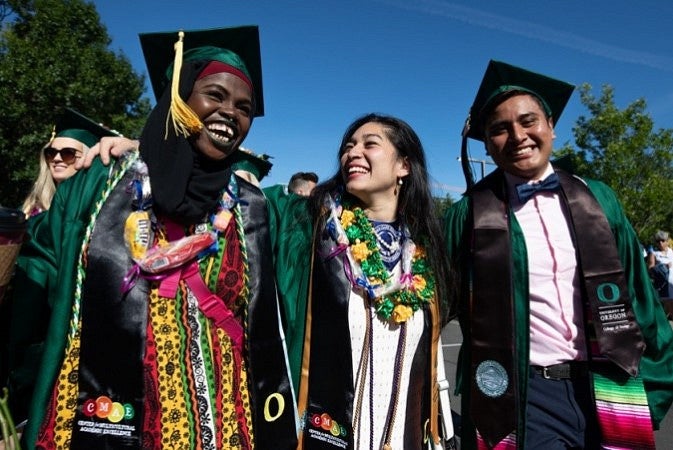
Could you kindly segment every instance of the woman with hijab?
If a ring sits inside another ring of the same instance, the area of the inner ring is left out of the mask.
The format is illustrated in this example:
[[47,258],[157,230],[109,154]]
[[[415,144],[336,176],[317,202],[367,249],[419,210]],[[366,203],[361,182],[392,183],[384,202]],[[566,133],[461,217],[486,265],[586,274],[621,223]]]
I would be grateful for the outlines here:
[[294,379],[299,381],[298,409],[303,421],[299,447],[307,449],[347,448],[351,449],[388,448],[421,449],[429,439],[435,444],[452,437],[450,409],[445,405],[449,431],[439,433],[438,402],[438,370],[443,372],[439,334],[448,317],[447,292],[448,272],[438,220],[434,214],[424,153],[420,140],[408,124],[394,117],[370,114],[356,120],[346,130],[338,152],[339,170],[328,180],[318,185],[309,198],[282,195],[282,186],[264,190],[271,205],[278,282],[283,296],[289,353]]
[[104,136],[118,136],[115,132],[96,123],[72,109],[66,108],[54,129],[49,143],[40,152],[39,173],[29,194],[24,201],[22,208],[27,217],[33,216],[49,208],[57,186],[63,181],[76,173],[76,161],[81,157]]
[[[140,35],[157,101],[140,138],[139,152],[128,152],[109,169],[99,161],[65,182],[23,257],[27,259],[39,257],[51,261],[48,330],[42,341],[23,343],[23,349],[41,348],[40,370],[30,402],[24,441],[29,448],[232,448],[287,449],[296,447],[296,415],[283,340],[274,280],[263,275],[272,272],[266,203],[260,188],[233,173],[232,158],[248,133],[253,117],[264,114],[257,26],[178,33],[163,33]],[[258,176],[269,163],[263,160]],[[165,74],[173,81],[166,87]]]

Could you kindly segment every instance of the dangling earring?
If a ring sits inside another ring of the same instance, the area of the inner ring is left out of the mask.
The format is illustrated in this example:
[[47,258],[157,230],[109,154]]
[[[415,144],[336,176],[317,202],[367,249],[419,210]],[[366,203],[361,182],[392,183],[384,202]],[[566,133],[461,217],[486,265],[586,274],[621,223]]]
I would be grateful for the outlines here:
[[400,188],[403,184],[403,180],[402,178],[398,178],[397,181],[397,185],[395,186],[394,193],[396,196],[398,193]]

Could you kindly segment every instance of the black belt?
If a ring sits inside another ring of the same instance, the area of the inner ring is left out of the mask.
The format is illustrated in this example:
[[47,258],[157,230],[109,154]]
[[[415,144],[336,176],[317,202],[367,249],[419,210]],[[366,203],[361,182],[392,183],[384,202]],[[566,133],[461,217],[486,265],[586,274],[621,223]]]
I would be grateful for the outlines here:
[[534,371],[546,379],[560,380],[567,379],[575,379],[585,377],[588,375],[589,371],[588,363],[583,361],[574,361],[570,362],[562,363],[544,367],[542,366],[530,366]]

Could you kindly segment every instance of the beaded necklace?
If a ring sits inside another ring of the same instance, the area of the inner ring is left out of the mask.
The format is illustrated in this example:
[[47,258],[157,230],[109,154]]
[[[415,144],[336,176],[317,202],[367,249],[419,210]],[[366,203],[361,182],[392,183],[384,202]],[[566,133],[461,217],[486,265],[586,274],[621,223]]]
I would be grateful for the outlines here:
[[350,264],[349,277],[352,283],[365,289],[369,298],[374,302],[378,316],[383,320],[401,324],[409,319],[413,314],[431,301],[434,295],[435,282],[423,248],[414,244],[406,227],[403,232],[404,240],[402,247],[402,276],[395,280],[383,263],[376,236],[371,223],[361,208],[357,207],[351,209],[344,207],[339,216],[336,206],[332,200],[329,228],[336,234],[337,242],[345,247]]

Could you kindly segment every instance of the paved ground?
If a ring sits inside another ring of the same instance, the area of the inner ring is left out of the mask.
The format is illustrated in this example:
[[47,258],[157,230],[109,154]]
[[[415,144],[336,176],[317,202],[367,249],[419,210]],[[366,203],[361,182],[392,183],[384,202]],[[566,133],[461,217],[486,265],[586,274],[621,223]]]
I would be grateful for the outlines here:
[[[442,340],[443,346],[445,367],[448,379],[452,386],[450,389],[452,409],[454,414],[454,418],[459,420],[460,414],[460,399],[453,395],[453,385],[455,378],[456,365],[458,354],[459,346],[462,341],[462,336],[457,321],[451,321],[444,329],[442,333]],[[655,432],[655,436],[657,448],[662,450],[673,449],[673,412],[670,411],[662,423],[659,431]]]

